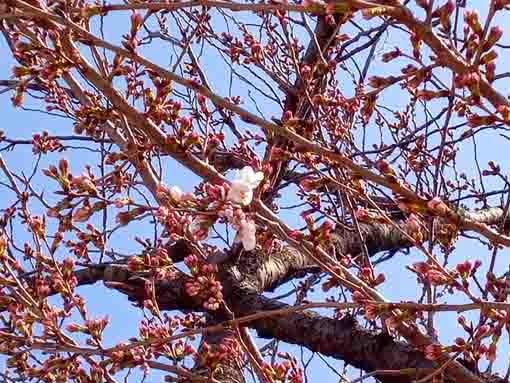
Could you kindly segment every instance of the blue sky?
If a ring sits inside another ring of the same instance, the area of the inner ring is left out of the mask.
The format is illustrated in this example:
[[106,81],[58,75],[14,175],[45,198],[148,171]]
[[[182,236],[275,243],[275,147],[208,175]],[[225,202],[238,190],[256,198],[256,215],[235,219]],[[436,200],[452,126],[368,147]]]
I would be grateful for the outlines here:
[[[88,310],[98,316],[109,314],[112,318],[106,333],[106,341],[110,345],[137,335],[138,322],[143,318],[142,312],[132,306],[123,295],[98,285],[80,288],[80,293],[87,297]],[[31,138],[32,134],[46,130],[55,135],[63,135],[71,133],[72,125],[69,120],[36,112],[16,110],[10,104],[11,93],[2,93],[0,97],[0,129],[5,131],[9,138]],[[409,256],[399,256],[383,267],[389,281],[382,286],[382,293],[390,300],[415,299],[415,278],[410,272],[403,272],[405,266],[422,257],[413,251]],[[226,96],[230,93],[243,96],[247,110],[258,111],[249,97],[261,102],[261,96],[255,93],[249,93],[241,87],[230,88],[230,74],[219,67],[205,65],[208,78],[215,92]],[[490,160],[497,160],[507,173],[510,164],[505,151],[508,142],[493,132],[479,135],[475,144],[488,149],[479,151],[479,162],[484,165]],[[134,236],[152,236],[151,228],[140,224],[133,224],[118,232],[108,244],[108,248],[113,248],[122,253],[134,253],[141,249],[134,240]],[[74,150],[42,157],[40,168],[47,168],[49,164],[55,164],[62,157],[68,158],[75,173],[81,172],[86,164],[95,164],[98,155],[85,149]],[[29,146],[19,146],[13,151],[2,151],[1,153],[8,165],[19,172],[30,174],[36,160]],[[167,159],[164,165],[167,184],[176,184],[189,192],[199,182],[198,178]],[[460,241],[453,255],[461,261],[467,258],[487,257],[487,250],[471,241]],[[440,339],[446,342],[453,340],[459,333],[453,314],[441,314],[439,322]],[[164,65],[172,63],[172,54],[167,44],[156,43],[143,51],[145,55]],[[127,28],[127,17],[116,15],[106,31],[106,37],[116,43]],[[473,148],[465,147],[460,153],[458,159],[460,166],[470,176],[477,177],[477,171],[473,164]],[[4,40],[0,38],[0,54],[3,59],[0,63],[0,79],[10,79],[10,71],[13,63]],[[313,370],[312,379],[332,379],[333,373],[315,356],[311,366]],[[39,174],[34,179],[39,192],[49,190],[45,196],[50,201],[56,201],[56,196],[50,194],[55,185]],[[384,95],[386,104],[397,110],[408,101],[396,91],[395,95]],[[402,35],[390,35],[389,39],[382,45],[380,54],[402,44]],[[397,64],[384,64],[379,61],[372,69],[370,74],[393,73]],[[262,112],[265,118],[279,117],[280,111],[274,103],[264,103]],[[282,211],[281,215],[292,226],[300,225],[298,213]],[[496,20],[505,29],[504,42],[509,43],[510,22],[501,15]],[[203,63],[222,62],[214,51],[207,51],[202,58]],[[497,270],[506,270],[508,263],[505,259],[509,251],[504,250],[498,261]],[[291,205],[296,199],[290,193],[281,201],[282,205]],[[472,7],[480,6],[480,11],[486,8],[486,1],[470,1]],[[39,103],[28,99],[24,107],[36,109],[40,107]],[[506,68],[510,63],[508,55],[499,60],[501,68]],[[496,364],[496,371],[505,368],[505,358],[499,358]],[[30,237],[20,231],[17,241],[21,244]],[[506,94],[508,88],[502,80],[497,87]],[[299,348],[290,346],[285,348],[299,356]],[[289,285],[278,290],[277,295],[293,287]],[[328,360],[333,365],[340,369],[341,362]],[[244,22],[250,23],[249,16],[242,16]],[[500,349],[500,356],[509,351],[507,345],[506,350]],[[0,181],[5,182],[4,174],[0,174]],[[5,199],[14,197],[6,195]]]

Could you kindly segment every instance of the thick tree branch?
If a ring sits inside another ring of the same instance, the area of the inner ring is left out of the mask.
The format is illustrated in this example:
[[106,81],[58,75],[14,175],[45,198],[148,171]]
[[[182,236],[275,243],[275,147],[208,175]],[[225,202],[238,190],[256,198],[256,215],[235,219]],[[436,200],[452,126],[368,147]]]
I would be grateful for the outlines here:
[[[217,367],[212,373],[211,378],[216,379],[216,381],[224,383],[245,383],[245,378],[243,373],[243,369],[235,355],[229,355],[231,356],[222,358]],[[199,349],[199,355],[207,355],[207,351],[205,348],[214,352],[222,352],[221,347],[229,344],[229,342],[235,342],[237,337],[236,331],[233,329],[225,328],[223,331],[207,333],[202,336]],[[206,372],[202,372],[207,365],[206,360],[200,359],[196,361],[194,368],[194,372],[203,376],[210,373],[207,369]],[[210,319],[207,324],[213,324]]]
[[[425,358],[423,353],[412,349],[409,345],[394,340],[391,336],[362,328],[354,318],[347,316],[340,320],[324,317],[312,312],[304,312],[288,310],[284,316],[273,316],[269,315],[244,325],[256,330],[259,336],[266,338],[274,338],[305,347],[312,351],[344,361],[348,364],[369,372],[384,370],[413,370],[415,374],[405,375],[379,376],[381,382],[406,383],[414,382],[416,378],[428,374],[433,369],[438,367],[435,363]],[[237,319],[255,313],[265,313],[275,310],[290,308],[290,306],[231,285],[226,288],[226,303]],[[156,293],[161,310],[176,309],[176,302],[185,302],[189,297],[177,285],[182,281],[174,280],[158,284]],[[143,294],[143,283],[131,278],[124,283],[112,285],[128,296],[130,300],[139,301]],[[503,382],[499,377],[486,380],[480,379],[480,382]],[[170,285],[172,294],[166,293]]]

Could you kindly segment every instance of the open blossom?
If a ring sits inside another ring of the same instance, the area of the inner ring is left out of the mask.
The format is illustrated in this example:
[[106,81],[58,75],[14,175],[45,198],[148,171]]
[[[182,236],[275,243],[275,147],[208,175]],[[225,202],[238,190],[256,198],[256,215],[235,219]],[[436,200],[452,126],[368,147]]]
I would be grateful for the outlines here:
[[255,238],[256,230],[256,226],[254,221],[248,220],[242,220],[239,226],[239,230],[237,234],[237,240],[242,242],[244,249],[248,251],[255,249],[256,245],[256,236]]
[[237,178],[232,182],[231,188],[227,196],[227,199],[235,203],[238,203],[245,206],[250,204],[252,200],[253,196],[253,191],[259,184],[262,180],[264,176],[262,172],[255,172],[251,167],[247,166],[238,172]]
[[183,195],[183,193],[181,189],[177,186],[173,186],[169,188],[169,193],[173,200],[177,202],[179,202],[181,199]]
[[168,187],[163,184],[159,184],[157,191],[157,197],[162,200],[169,202],[173,204],[178,204],[182,202],[195,201],[197,197],[193,193],[189,192],[183,192],[178,186],[174,186]]
[[253,197],[253,189],[246,184],[239,180],[232,181],[232,186],[228,194],[227,199],[233,202],[242,204],[243,205],[249,205]]

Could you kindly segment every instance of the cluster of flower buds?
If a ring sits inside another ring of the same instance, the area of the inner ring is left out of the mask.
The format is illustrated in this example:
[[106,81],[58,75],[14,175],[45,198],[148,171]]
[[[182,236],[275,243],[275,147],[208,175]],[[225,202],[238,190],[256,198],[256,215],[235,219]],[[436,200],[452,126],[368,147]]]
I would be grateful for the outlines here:
[[[72,112],[69,106],[70,104],[69,102],[70,98],[68,93],[62,87],[58,87],[48,89],[48,94],[44,97],[44,101],[47,102],[46,111],[50,112],[56,110],[60,111],[64,113],[71,114]],[[64,150],[63,146],[61,150]]]
[[69,163],[64,159],[60,160],[58,169],[54,166],[50,166],[49,168],[42,171],[47,176],[57,180],[60,184],[64,192],[74,190],[79,193],[87,194],[91,196],[97,195],[96,182],[89,168],[87,166],[87,171],[78,176],[73,176],[69,171]]
[[358,172],[353,171],[351,175],[351,186],[361,194],[364,195],[366,194],[366,186],[364,181],[364,177]]
[[476,259],[474,263],[468,260],[465,261],[456,265],[456,272],[457,270],[459,276],[464,280],[465,280],[473,276],[474,274],[481,265],[481,261]]
[[405,222],[406,224],[407,233],[418,243],[422,243],[424,238],[423,231],[424,226],[417,214],[411,213],[407,218]]
[[35,154],[47,154],[48,152],[61,151],[65,149],[58,139],[51,137],[47,131],[45,131],[41,134],[37,133],[32,136],[32,152]]
[[364,103],[361,109],[360,110],[361,115],[365,124],[368,124],[372,115],[375,110],[377,98],[377,93],[371,93],[363,97]]
[[98,100],[95,105],[80,104],[79,109],[74,112],[76,120],[74,127],[74,131],[78,134],[84,133],[92,137],[97,138],[101,138],[101,130],[99,127],[109,119],[114,109],[108,108],[103,108]]
[[373,321],[377,319],[382,313],[386,311],[386,310],[385,306],[371,303],[369,303],[364,306],[364,314],[367,320]]
[[211,345],[206,342],[202,343],[198,352],[194,356],[196,364],[208,370],[210,377],[213,377],[218,367],[226,360],[237,360],[241,361],[243,357],[243,349],[236,339],[229,338],[224,338],[219,345]]
[[29,226],[30,229],[34,235],[41,239],[44,239],[46,235],[46,220],[45,216],[41,216],[31,215],[27,218],[26,217],[26,222]]
[[428,345],[425,347],[425,357],[430,360],[436,360],[439,358],[445,353],[449,351],[449,348],[437,343],[433,343]]
[[131,19],[131,26],[130,33],[123,36],[124,40],[122,43],[125,48],[131,51],[135,51],[138,46],[140,42],[137,36],[138,30],[142,27],[143,23],[143,16],[136,10],[132,10]]
[[[497,118],[495,115],[491,115],[481,116],[474,113],[470,113],[468,117],[468,125],[470,129],[476,128],[482,126],[493,125],[497,122]],[[466,133],[471,133],[471,130],[469,130],[465,133],[463,133],[463,139],[466,135]]]
[[[497,345],[500,339],[503,327],[507,325],[508,320],[506,312],[497,312],[493,309],[491,314],[490,310],[487,317],[494,321],[488,325],[486,321],[481,323],[477,326],[474,326],[472,322],[466,320],[464,316],[460,315],[457,320],[468,336],[471,341],[468,343],[461,338],[457,338],[455,342],[458,349],[455,351],[463,351],[464,357],[467,360],[473,360],[477,361],[483,356],[490,361],[494,361],[496,359]],[[490,343],[489,346],[481,342],[489,338],[490,338]]]
[[316,246],[321,246],[325,248],[331,245],[331,241],[334,228],[334,223],[327,218],[320,226],[316,224],[316,222],[312,212],[316,209],[310,209],[301,213],[301,217],[304,219],[308,229],[308,234],[304,236],[305,240],[312,242]]
[[453,282],[453,278],[447,273],[440,269],[435,265],[425,262],[417,262],[412,264],[412,270],[419,275],[420,279],[429,283],[434,286],[445,285]]
[[385,160],[381,159],[377,161],[376,160],[375,165],[376,169],[389,180],[394,183],[398,183],[398,180],[397,175],[395,171],[391,165]]
[[88,241],[79,241],[77,242],[69,240],[64,242],[65,246],[69,248],[70,248],[72,253],[81,259],[85,259],[87,261],[91,261],[88,250]]
[[74,273],[75,262],[74,258],[70,257],[66,257],[63,262],[59,272],[55,271],[52,272],[50,280],[54,290],[60,293],[64,298],[68,299],[72,299],[75,287],[78,285],[78,281]]
[[410,269],[416,273],[419,277],[419,282],[430,284],[436,286],[442,285],[447,287],[449,292],[453,293],[454,289],[462,291],[468,295],[471,299],[475,299],[469,290],[469,280],[476,272],[481,265],[481,261],[475,260],[474,262],[468,261],[458,264],[454,270],[448,271],[444,269],[439,265],[431,262],[415,262]]
[[496,301],[505,301],[510,293],[510,279],[503,277],[497,277],[494,273],[490,272],[486,274],[486,283],[485,287],[488,292],[494,297]]
[[60,159],[58,168],[52,165],[47,169],[43,169],[43,173],[47,176],[56,180],[60,185],[63,191],[66,192],[70,191],[71,183],[72,176],[69,171],[69,165],[66,159]]
[[368,78],[368,84],[373,88],[378,89],[380,90],[389,86],[392,85],[398,81],[399,81],[399,77],[391,76],[386,77],[376,76],[372,76]]
[[467,10],[464,15],[465,24],[464,31],[465,41],[464,43],[466,58],[470,62],[475,56],[478,61],[474,65],[481,66],[485,66],[485,76],[488,81],[492,83],[495,79],[497,52],[491,48],[493,48],[503,35],[503,31],[501,27],[496,25],[491,28],[486,36],[484,38],[484,32],[481,24],[479,20],[479,16],[477,12],[473,10]]
[[[156,88],[156,94],[151,87],[144,89],[143,94],[145,109],[145,115],[151,119],[157,125],[164,123],[175,127],[176,132],[176,136],[168,136],[177,139],[180,143],[184,143],[191,135],[195,134],[192,129],[192,121],[191,117],[184,118],[179,116],[182,106],[181,102],[166,98],[171,90],[171,83],[167,80],[161,80],[158,78],[152,78],[153,81]],[[136,82],[134,82],[133,87],[136,87]]]
[[151,312],[155,316],[161,319],[161,314],[158,303],[156,297],[157,293],[156,288],[156,282],[152,279],[144,279],[144,286],[142,303],[143,307]]
[[[162,355],[171,359],[176,362],[183,360],[186,356],[191,356],[195,354],[195,350],[193,346],[183,339],[180,339],[175,342],[169,343],[168,342],[161,344],[160,343],[152,344],[150,348],[153,355]],[[159,339],[171,337],[177,327],[173,320],[167,320],[164,322],[156,322],[145,319],[141,321],[139,328],[141,341],[152,339]],[[168,321],[169,323],[164,323]]]
[[164,226],[166,235],[170,236],[171,239],[175,241],[185,236],[187,232],[193,221],[192,215],[186,213],[180,212],[165,206],[160,206],[156,212],[155,211],[155,216],[160,224]]
[[497,111],[499,114],[504,123],[509,123],[510,121],[510,107],[506,105],[502,104],[497,107]]
[[[20,353],[10,359],[7,363],[10,367],[16,366],[19,370],[24,372],[29,378],[39,381],[66,381],[71,374],[76,379],[86,381],[90,378],[84,368],[80,367],[80,359],[73,356],[67,357],[53,355],[44,361],[40,366],[34,365],[25,368],[21,367],[27,362],[28,353]],[[14,359],[18,359],[15,362]]]
[[488,169],[485,169],[482,171],[482,175],[485,176],[497,176],[501,174],[501,169],[500,165],[491,160],[488,163]]
[[479,15],[477,11],[471,10],[466,10],[464,14],[464,20],[467,26],[469,26],[470,30],[470,31],[479,36],[481,36],[483,32],[482,26],[479,20]]
[[386,317],[384,322],[386,327],[390,330],[394,331],[398,329],[404,321],[409,319],[407,311],[402,311],[401,313],[397,314],[391,314]]
[[92,224],[88,223],[86,227],[87,232],[83,231],[79,231],[77,234],[79,241],[77,242],[70,240],[64,242],[67,247],[79,258],[83,258],[90,262],[90,260],[88,248],[90,244],[94,245],[97,249],[104,250],[104,238],[101,232],[96,229]]
[[[322,284],[322,289],[325,293],[326,292],[335,287],[340,286],[341,286],[341,283],[335,275],[330,275],[328,279]],[[332,266],[332,270],[336,275],[341,276],[343,275],[342,267],[338,266]],[[344,262],[342,261],[343,265],[341,266],[346,266]]]
[[387,223],[387,220],[381,215],[376,211],[370,210],[366,208],[360,207],[359,207],[354,213],[355,218],[361,222],[368,223]]
[[128,258],[128,270],[132,272],[145,272],[149,271],[153,273],[154,277],[159,280],[160,279],[173,278],[175,274],[174,264],[166,249],[162,245],[151,251],[145,251],[143,256],[133,256]]
[[441,245],[444,251],[448,251],[451,250],[454,244],[458,238],[459,230],[459,226],[452,224],[448,224],[442,223],[436,231],[436,238]]
[[[263,61],[267,54],[265,46],[258,40],[245,28],[243,28],[243,39],[244,47],[241,49],[246,53],[245,56],[244,64],[250,64],[252,61],[260,65]],[[239,49],[239,44],[235,44],[231,46],[234,50]],[[272,47],[269,48],[272,50]]]
[[402,56],[403,52],[397,47],[394,48],[394,49],[390,51],[383,54],[382,59],[383,62],[387,63],[397,58]]
[[327,179],[323,177],[317,178],[319,177],[307,177],[302,180],[299,185],[305,192],[312,192],[320,189],[321,188],[327,183]]
[[36,293],[36,295],[40,298],[44,298],[48,297],[51,293],[51,291],[50,282],[48,278],[36,277],[35,280],[34,289]]
[[[500,336],[501,330],[499,330],[493,326],[486,325],[482,325],[475,329],[471,326],[467,326],[464,316],[459,316],[458,321],[471,334],[471,338],[469,342],[466,342],[463,338],[459,337],[456,338],[453,345],[445,346],[435,343],[428,345],[425,349],[425,355],[427,359],[436,360],[446,353],[456,352],[457,353],[462,352],[463,356],[466,361],[470,361],[476,363],[483,357],[492,362],[496,361],[497,350],[497,346]],[[491,336],[491,341],[488,346],[484,343],[482,343],[482,340]]]
[[109,322],[109,316],[105,316],[97,319],[89,319],[85,321],[83,325],[75,323],[71,323],[66,326],[67,331],[74,333],[78,332],[86,334],[91,336],[93,340],[99,343],[101,341],[103,332]]
[[[438,18],[444,33],[448,33],[451,29],[450,17],[453,13],[455,9],[455,4],[453,0],[448,0],[446,3],[439,7],[434,10],[431,15],[433,20]],[[420,3],[429,3],[425,0],[417,0],[417,4],[420,5]]]
[[147,210],[147,207],[143,206],[139,206],[139,207],[134,208],[127,211],[117,213],[116,219],[116,223],[123,226],[127,225],[129,222],[144,214]]
[[410,71],[412,72],[405,72],[410,69],[415,67],[411,66],[413,65],[409,65],[401,70],[406,76],[406,85],[409,90],[415,90],[422,84],[427,81],[431,79],[432,74],[432,70],[430,66],[426,66],[422,68],[415,70]]
[[190,255],[183,260],[190,270],[192,277],[190,280],[185,283],[185,289],[187,294],[191,296],[197,296],[203,300],[203,306],[205,309],[214,311],[218,309],[223,301],[223,288],[220,282],[216,280],[216,275],[218,270],[216,265],[209,264],[201,262],[198,257],[194,255]]
[[[89,200],[87,197],[83,202],[82,207],[75,209],[72,215],[72,222],[87,222],[92,215],[96,212],[102,211],[108,205],[103,201],[99,201],[91,205]],[[119,223],[122,221],[117,217]]]
[[376,287],[383,283],[385,281],[385,277],[384,273],[380,273],[375,276],[374,271],[372,268],[368,267],[362,267],[357,276],[371,287]]
[[282,362],[274,361],[272,364],[264,363],[262,367],[263,373],[268,377],[270,382],[287,383],[304,383],[304,373],[303,369],[299,367],[297,360],[288,353],[279,353],[278,356],[284,360]]
[[450,92],[451,91],[447,90],[434,91],[430,90],[421,89],[417,91],[415,95],[416,95],[417,99],[424,101],[429,101],[433,99],[441,98],[450,97]]
[[232,63],[240,64],[241,55],[245,56],[248,55],[248,50],[244,48],[242,41],[223,31],[222,36],[222,42],[228,49],[228,54],[230,58]]
[[113,374],[119,371],[127,365],[134,366],[142,366],[147,373],[150,368],[146,362],[147,358],[147,351],[143,346],[127,348],[128,344],[124,343],[121,343],[117,345],[118,350],[112,352],[111,357],[111,366],[109,372]]

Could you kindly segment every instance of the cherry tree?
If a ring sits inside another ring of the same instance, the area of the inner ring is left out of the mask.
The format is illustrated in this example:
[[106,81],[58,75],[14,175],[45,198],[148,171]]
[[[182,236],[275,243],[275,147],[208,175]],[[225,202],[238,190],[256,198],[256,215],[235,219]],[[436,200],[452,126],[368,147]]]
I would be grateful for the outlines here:
[[[0,321],[0,350],[5,366],[1,381],[83,382],[152,381],[207,382],[302,382],[323,379],[343,381],[502,383],[509,379],[510,275],[508,266],[510,185],[504,153],[510,120],[507,78],[510,1],[380,0],[226,1],[220,0],[172,1],[0,0],[0,27],[3,37],[2,57],[10,57],[10,74],[0,82],[4,110],[14,107],[18,116],[30,114],[35,122],[28,128],[9,120],[0,135]],[[120,341],[110,336],[117,308],[105,298],[112,291],[128,309],[139,314],[133,332]],[[55,121],[54,129],[39,126],[38,121]],[[111,316],[98,312],[97,300]]]

